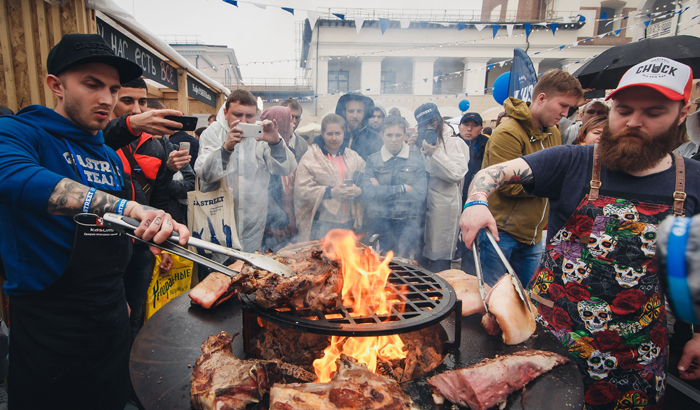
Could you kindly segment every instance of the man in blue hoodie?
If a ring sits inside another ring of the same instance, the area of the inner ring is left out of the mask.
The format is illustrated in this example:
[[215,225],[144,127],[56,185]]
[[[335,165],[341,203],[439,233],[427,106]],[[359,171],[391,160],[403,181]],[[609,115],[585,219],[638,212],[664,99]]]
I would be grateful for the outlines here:
[[141,67],[116,55],[100,35],[68,34],[52,49],[47,60],[47,85],[58,98],[54,110],[36,105],[25,107],[15,116],[0,117],[0,225],[4,228],[0,240],[0,253],[7,275],[4,291],[11,297],[10,321],[12,326],[8,383],[9,403],[13,409],[123,409],[129,396],[129,322],[122,277],[131,252],[131,239],[102,226],[99,217],[108,212],[119,213],[143,221],[135,234],[162,243],[174,230],[180,234],[182,245],[189,238],[188,230],[165,213],[122,198],[128,197],[119,158],[113,150],[105,146],[102,132],[115,105],[120,84],[141,76]]

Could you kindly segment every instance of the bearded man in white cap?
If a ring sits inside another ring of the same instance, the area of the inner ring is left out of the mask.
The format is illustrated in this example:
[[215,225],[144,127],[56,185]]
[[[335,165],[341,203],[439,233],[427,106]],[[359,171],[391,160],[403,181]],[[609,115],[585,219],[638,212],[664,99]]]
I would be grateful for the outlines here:
[[[654,258],[657,224],[668,215],[694,215],[700,212],[700,163],[670,154],[676,143],[680,125],[688,115],[692,73],[688,66],[669,59],[657,57],[634,66],[623,76],[617,89],[607,97],[613,101],[608,123],[596,146],[558,146],[481,170],[474,178],[460,223],[465,242],[469,248],[480,229],[486,228],[497,236],[496,224],[487,207],[486,198],[499,187],[508,184],[521,184],[529,195],[550,198],[548,242],[539,267],[528,288],[538,311],[537,320],[548,329],[567,347],[578,366],[585,386],[585,409],[619,409],[624,401],[639,404],[639,408],[661,408],[665,391],[668,342],[664,293]],[[686,345],[679,367],[682,379],[700,378],[700,372],[690,363],[700,364],[700,335],[696,334]]]

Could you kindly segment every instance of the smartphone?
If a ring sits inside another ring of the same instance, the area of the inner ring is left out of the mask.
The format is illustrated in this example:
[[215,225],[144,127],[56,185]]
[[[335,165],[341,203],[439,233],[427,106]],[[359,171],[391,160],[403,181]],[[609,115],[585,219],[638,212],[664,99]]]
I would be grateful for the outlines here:
[[236,127],[242,128],[243,132],[243,137],[258,138],[262,137],[263,127],[262,125],[256,124],[243,123],[239,123]]
[[178,129],[170,127],[165,127],[174,131],[193,131],[196,129],[198,118],[194,116],[166,116],[163,118],[182,124],[182,128]]
[[181,151],[187,151],[189,154],[190,148],[190,143],[188,142],[180,142],[178,150]]

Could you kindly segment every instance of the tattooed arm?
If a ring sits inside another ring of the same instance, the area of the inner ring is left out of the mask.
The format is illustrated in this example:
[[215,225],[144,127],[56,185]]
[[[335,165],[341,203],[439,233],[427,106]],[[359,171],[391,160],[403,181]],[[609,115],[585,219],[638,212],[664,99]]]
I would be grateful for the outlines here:
[[[525,160],[520,158],[491,166],[478,172],[474,177],[469,188],[467,202],[478,200],[487,201],[489,195],[502,186],[511,184],[525,184],[533,182],[534,178],[530,167]],[[498,232],[495,220],[486,206],[482,205],[475,205],[465,208],[460,218],[459,225],[462,231],[462,238],[469,250],[473,241],[480,229],[487,227],[498,240]]]
[[[141,225],[136,229],[135,234],[146,240],[152,239],[159,244],[169,237],[172,231],[178,232],[181,245],[185,245],[189,237],[189,232],[185,226],[174,221],[169,214],[151,207],[141,205],[134,201],[128,201],[123,214],[141,221]],[[56,185],[49,198],[47,210],[51,215],[75,215],[81,213],[89,187],[64,177]],[[96,191],[90,205],[89,213],[101,216],[108,212],[115,212],[120,198],[100,191]]]

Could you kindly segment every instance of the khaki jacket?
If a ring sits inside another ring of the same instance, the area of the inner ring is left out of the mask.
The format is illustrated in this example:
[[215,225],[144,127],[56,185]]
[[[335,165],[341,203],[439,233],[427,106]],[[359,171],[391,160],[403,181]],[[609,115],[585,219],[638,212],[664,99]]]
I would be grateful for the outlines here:
[[[554,146],[561,145],[561,138],[559,130],[555,127],[546,128],[543,132],[534,127],[528,103],[514,98],[508,98],[504,104],[505,111],[511,118],[502,123],[494,131],[486,146],[482,168],[511,160]],[[508,185],[500,188],[488,198],[489,208],[495,219],[499,230],[507,233],[519,242],[532,245],[537,244],[542,238],[542,230],[547,225],[549,203],[547,199],[532,196],[525,193],[522,185]]]

